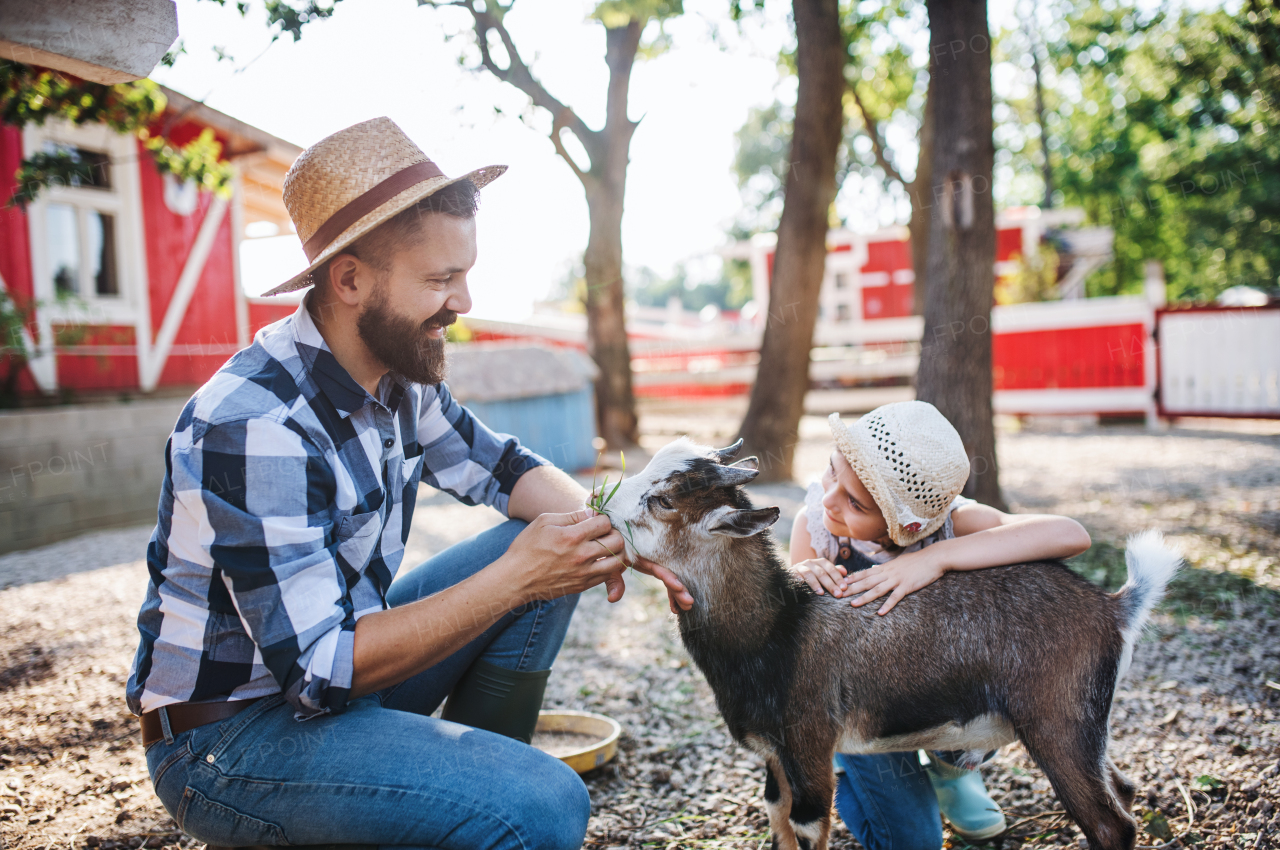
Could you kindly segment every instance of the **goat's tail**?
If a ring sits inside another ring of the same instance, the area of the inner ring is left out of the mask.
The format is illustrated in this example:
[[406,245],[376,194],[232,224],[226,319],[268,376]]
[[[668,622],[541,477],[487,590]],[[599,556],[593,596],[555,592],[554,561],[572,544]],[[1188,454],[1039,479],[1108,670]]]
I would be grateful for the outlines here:
[[1121,603],[1123,616],[1122,630],[1127,650],[1131,650],[1140,635],[1150,613],[1163,597],[1167,586],[1182,564],[1181,555],[1164,543],[1163,535],[1159,531],[1149,530],[1129,536],[1125,555],[1129,578],[1116,595]]

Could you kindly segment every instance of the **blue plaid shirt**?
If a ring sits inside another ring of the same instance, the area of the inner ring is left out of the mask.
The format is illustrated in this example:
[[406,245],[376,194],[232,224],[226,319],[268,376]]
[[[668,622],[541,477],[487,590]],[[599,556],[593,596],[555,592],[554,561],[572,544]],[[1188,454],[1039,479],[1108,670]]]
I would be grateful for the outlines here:
[[452,398],[447,386],[412,384],[393,374],[383,377],[375,399],[354,381],[327,347],[304,305],[296,313],[259,331],[252,345],[233,357],[186,403],[168,443],[157,525],[148,548],[149,588],[138,618],[141,639],[127,687],[128,706],[136,715],[174,702],[239,700],[282,692],[301,718],[344,710],[352,684],[354,627],[360,616],[386,608],[385,594],[401,563],[420,480],[469,504],[488,504],[506,515],[510,493],[522,473],[548,461],[522,447],[515,437],[494,433]]

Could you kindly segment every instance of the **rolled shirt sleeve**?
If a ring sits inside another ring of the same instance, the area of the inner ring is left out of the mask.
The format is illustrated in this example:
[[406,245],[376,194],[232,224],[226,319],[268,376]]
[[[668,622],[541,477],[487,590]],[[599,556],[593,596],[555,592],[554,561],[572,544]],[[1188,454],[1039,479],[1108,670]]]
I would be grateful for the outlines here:
[[295,423],[260,417],[213,424],[190,446],[171,455],[174,496],[174,523],[191,526],[183,533],[170,538],[200,549],[179,554],[186,559],[207,563],[214,573],[209,592],[211,605],[222,595],[216,585],[221,581],[247,634],[299,719],[344,710],[351,689],[355,619],[350,593],[335,555],[337,543],[330,512],[336,485],[331,464]]
[[449,493],[466,505],[485,504],[507,516],[510,496],[517,480],[530,469],[551,463],[522,445],[515,436],[494,432],[453,398],[445,382],[438,385],[425,387],[418,427],[418,437],[424,456],[422,480],[431,486]]

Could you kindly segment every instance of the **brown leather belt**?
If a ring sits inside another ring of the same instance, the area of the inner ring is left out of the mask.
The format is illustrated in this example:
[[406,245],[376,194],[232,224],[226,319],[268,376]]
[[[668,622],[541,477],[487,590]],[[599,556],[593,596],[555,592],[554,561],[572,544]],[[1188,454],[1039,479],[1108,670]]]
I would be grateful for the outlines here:
[[141,717],[141,727],[144,748],[155,742],[164,738],[160,712],[164,710],[168,715],[171,734],[175,735],[206,724],[226,719],[234,716],[261,698],[207,703],[176,703],[146,712]]

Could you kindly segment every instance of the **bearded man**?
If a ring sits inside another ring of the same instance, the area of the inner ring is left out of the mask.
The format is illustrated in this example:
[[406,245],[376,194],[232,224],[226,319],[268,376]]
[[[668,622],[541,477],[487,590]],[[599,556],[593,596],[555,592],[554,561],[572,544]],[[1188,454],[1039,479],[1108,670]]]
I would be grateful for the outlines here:
[[[578,848],[585,834],[590,799],[581,780],[563,763],[529,746],[547,678],[581,591],[605,582],[611,602],[622,596],[623,541],[607,519],[586,509],[584,488],[510,436],[494,433],[453,399],[444,381],[444,329],[471,306],[466,277],[477,257],[475,218],[479,189],[506,170],[497,165],[450,180],[387,118],[342,130],[303,152],[285,177],[284,198],[311,264],[269,295],[314,285],[295,314],[263,329],[189,400],[169,440],[158,522],[148,550],[149,589],[138,619],[141,640],[127,688],[128,706],[140,716],[149,771],[158,797],[183,831],[214,846],[341,844],[452,848]],[[397,579],[420,481],[467,503],[491,505],[510,519],[456,545]],[[663,567],[643,561],[636,566],[660,578],[686,608],[693,600]],[[430,716],[448,696],[441,719]]]

